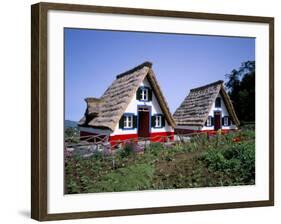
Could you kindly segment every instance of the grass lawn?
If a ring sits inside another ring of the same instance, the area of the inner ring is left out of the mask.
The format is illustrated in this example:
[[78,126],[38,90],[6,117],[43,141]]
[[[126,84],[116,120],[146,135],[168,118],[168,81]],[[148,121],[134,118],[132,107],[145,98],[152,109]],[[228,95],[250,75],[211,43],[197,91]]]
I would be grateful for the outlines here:
[[131,191],[154,189],[170,189],[200,187],[219,186],[250,185],[255,183],[255,134],[254,130],[242,129],[241,131],[232,133],[225,135],[218,135],[207,138],[207,135],[200,135],[192,138],[190,142],[176,144],[167,148],[159,143],[151,143],[149,147],[145,149],[144,154],[140,154],[134,153],[134,144],[127,144],[123,150],[117,150],[113,155],[105,155],[102,153],[97,153],[93,156],[88,158],[84,158],[76,156],[71,156],[65,157],[65,192],[68,194],[77,193]]

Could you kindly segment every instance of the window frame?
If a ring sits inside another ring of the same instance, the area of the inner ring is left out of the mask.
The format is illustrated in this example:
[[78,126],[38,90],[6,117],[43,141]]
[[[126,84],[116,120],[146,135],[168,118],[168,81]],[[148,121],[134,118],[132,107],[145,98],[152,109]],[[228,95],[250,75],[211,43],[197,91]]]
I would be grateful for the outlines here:
[[149,96],[149,91],[148,87],[141,87],[141,95],[140,93],[141,97],[140,101],[144,101],[147,102],[149,97],[148,94]]
[[[224,125],[222,126],[230,126],[229,120],[229,116],[224,116],[223,119],[224,119],[223,123]],[[227,122],[226,123],[226,121],[227,121]]]
[[[133,118],[134,114],[125,114],[123,115],[124,117],[124,122],[123,126],[124,124],[123,129],[129,130],[127,129],[134,129],[133,126],[134,126],[133,123]],[[131,119],[129,122],[129,118]],[[132,123],[131,124],[131,125],[128,124]]]
[[160,114],[156,114],[155,117],[155,128],[162,128],[162,115]]
[[[208,116],[207,118],[206,125],[208,127],[212,127],[213,126],[212,123],[212,116]],[[208,123],[209,121],[209,125]]]

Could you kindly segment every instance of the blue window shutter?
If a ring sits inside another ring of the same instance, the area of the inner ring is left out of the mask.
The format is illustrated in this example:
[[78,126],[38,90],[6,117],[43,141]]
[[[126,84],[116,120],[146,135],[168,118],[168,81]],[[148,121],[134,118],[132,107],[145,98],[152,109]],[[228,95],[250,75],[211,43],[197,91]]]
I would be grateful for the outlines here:
[[124,119],[125,119],[124,115],[122,115],[119,121],[119,127],[120,129],[124,129]]
[[140,86],[137,90],[136,95],[136,99],[139,100],[141,99],[142,88]]
[[137,116],[135,115],[133,115],[133,128],[137,128]]
[[148,101],[152,101],[152,89],[148,88]]
[[155,127],[156,123],[156,116],[154,115],[152,116],[151,117],[151,127]]
[[161,127],[164,127],[165,125],[165,119],[164,115],[161,115],[162,122],[161,120],[162,124],[161,122]]
[[224,117],[222,117],[222,126],[226,125],[224,123]]

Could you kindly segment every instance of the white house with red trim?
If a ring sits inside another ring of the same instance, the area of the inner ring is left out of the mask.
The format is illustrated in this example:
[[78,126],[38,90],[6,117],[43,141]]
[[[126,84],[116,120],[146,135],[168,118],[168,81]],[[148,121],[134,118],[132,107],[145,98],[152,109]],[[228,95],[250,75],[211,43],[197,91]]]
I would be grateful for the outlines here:
[[101,135],[108,136],[111,145],[115,145],[124,140],[135,140],[148,139],[151,141],[166,141],[174,138],[174,132],[175,122],[171,114],[165,99],[152,69],[152,65],[149,61],[117,76],[111,85],[100,98],[94,98],[90,97],[85,99],[87,106],[84,116],[79,122],[80,132],[81,137],[86,136],[90,136]]
[[211,133],[220,130],[223,132],[227,132],[230,130],[236,130],[239,125],[239,121],[234,110],[232,103],[228,95],[223,86],[223,81],[219,80],[219,81],[202,86],[194,89],[191,89],[188,95],[177,109],[173,116],[176,122],[175,133],[179,134],[183,134],[195,132],[207,132]]

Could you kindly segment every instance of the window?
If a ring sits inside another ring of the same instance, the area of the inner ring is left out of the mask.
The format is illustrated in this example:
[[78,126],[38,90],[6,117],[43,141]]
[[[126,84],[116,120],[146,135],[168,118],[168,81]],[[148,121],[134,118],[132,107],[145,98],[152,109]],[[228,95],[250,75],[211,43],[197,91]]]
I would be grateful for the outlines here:
[[124,128],[133,128],[133,115],[124,115]]
[[119,128],[122,129],[126,130],[126,129],[130,130],[128,129],[135,129],[137,126],[137,116],[132,113],[126,113],[120,118],[119,123]]
[[223,125],[225,126],[229,126],[229,120],[228,116],[225,116],[224,118]]
[[212,117],[210,116],[208,116],[206,124],[206,126],[210,127],[211,125],[212,127]]
[[136,99],[142,101],[149,102],[147,101],[152,101],[152,90],[148,87],[144,86],[140,86],[142,87],[139,87],[136,93]]
[[156,114],[152,116],[151,117],[151,127],[156,128],[161,128],[165,127],[165,119],[163,114]]
[[160,115],[156,115],[155,118],[155,127],[157,128],[158,127],[162,127],[162,116]]
[[221,106],[221,98],[219,97],[217,97],[215,101],[215,106],[216,108],[220,108]]
[[142,88],[141,93],[141,100],[146,101],[148,101],[148,89],[146,88]]

